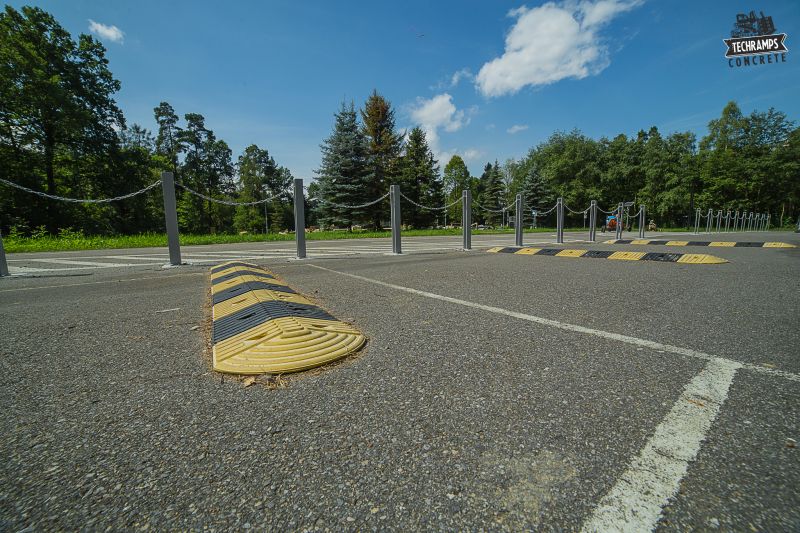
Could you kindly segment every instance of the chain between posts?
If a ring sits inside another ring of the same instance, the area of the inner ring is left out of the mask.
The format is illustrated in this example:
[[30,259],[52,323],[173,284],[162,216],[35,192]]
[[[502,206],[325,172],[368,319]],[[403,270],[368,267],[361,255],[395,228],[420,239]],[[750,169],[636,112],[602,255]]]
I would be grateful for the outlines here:
[[137,191],[116,197],[111,198],[93,199],[80,199],[64,197],[49,194],[44,192],[31,189],[7,180],[0,178],[0,182],[6,185],[44,198],[71,203],[81,203],[92,204],[107,203],[127,199],[144,193],[156,187],[161,184],[161,179],[144,188]]
[[182,188],[191,194],[197,196],[213,203],[232,206],[250,206],[259,205],[273,200],[276,196],[274,195],[261,200],[249,202],[240,202],[224,200],[211,197],[198,192],[179,182],[175,182],[175,185]]
[[406,196],[401,192],[400,195],[401,197],[417,207],[428,210],[436,211],[437,210],[445,210],[461,202],[462,202],[462,198],[459,198],[453,202],[447,205],[440,207],[431,207],[423,205],[418,203]]
[[356,205],[336,204],[338,203],[331,202],[319,197],[312,197],[307,200],[310,202],[317,201],[330,206],[345,209],[355,209],[367,207],[374,205],[380,202],[390,196],[390,193],[387,193],[382,196],[370,202],[364,204]]

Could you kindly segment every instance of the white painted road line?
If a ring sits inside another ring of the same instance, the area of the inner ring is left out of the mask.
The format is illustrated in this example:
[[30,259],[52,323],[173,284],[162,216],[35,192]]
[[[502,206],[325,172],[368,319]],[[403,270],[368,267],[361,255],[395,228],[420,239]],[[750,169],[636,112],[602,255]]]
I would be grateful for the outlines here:
[[49,264],[59,264],[73,266],[89,266],[106,268],[119,267],[136,266],[131,264],[111,263],[101,262],[79,261],[70,259],[56,258],[50,259],[28,259],[28,261],[48,263]]
[[641,451],[611,489],[601,500],[593,515],[583,524],[582,533],[640,532],[651,531],[657,526],[663,508],[676,493],[691,461],[695,459],[702,443],[727,396],[737,370],[741,365],[722,359],[716,359],[709,362],[703,370],[688,383],[683,392]]
[[707,361],[722,361],[732,365],[738,365],[742,368],[760,373],[793,381],[800,382],[800,375],[784,371],[748,363],[744,363],[699,351],[616,333],[586,327],[528,314],[454,298],[394,284],[350,273],[335,270],[308,263],[309,267],[416,295],[460,305],[515,318],[559,329],[603,338],[637,346]]

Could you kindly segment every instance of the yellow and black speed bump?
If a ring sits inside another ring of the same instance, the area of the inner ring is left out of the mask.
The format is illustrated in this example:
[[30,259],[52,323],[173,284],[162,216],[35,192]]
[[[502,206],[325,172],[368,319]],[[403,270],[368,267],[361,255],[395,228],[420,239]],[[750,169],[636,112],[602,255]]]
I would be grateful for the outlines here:
[[797,247],[792,244],[780,242],[748,242],[726,241],[693,241],[671,240],[653,240],[636,239],[632,240],[607,240],[604,244],[622,244],[645,245],[682,246],[730,247],[745,247],[768,248],[792,248]]
[[519,255],[540,255],[560,257],[587,258],[594,258],[616,260],[670,262],[688,264],[718,264],[727,263],[727,260],[712,255],[704,254],[666,253],[654,252],[639,252],[596,250],[545,248],[514,247],[497,247],[486,250],[490,253],[505,253]]
[[270,273],[254,265],[240,262],[231,262],[213,268],[211,272],[213,315],[213,327],[212,336],[214,369],[221,372],[242,374],[281,373],[298,371],[321,365],[353,353],[362,347],[366,340],[363,334],[335,318],[289,287]]

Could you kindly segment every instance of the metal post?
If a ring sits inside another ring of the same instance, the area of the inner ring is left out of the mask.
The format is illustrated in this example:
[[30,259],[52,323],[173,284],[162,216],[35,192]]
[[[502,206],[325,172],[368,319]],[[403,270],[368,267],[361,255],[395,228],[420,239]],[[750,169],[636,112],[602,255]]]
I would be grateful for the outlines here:
[[696,210],[695,224],[694,227],[694,233],[695,235],[699,234],[700,213],[700,209],[698,207]]
[[733,231],[736,232],[738,227],[739,218],[739,214],[738,209],[736,212],[735,210],[734,218]]
[[597,204],[596,200],[592,200],[590,205],[589,239],[590,242],[596,242],[596,234]]
[[753,216],[753,214],[754,213],[750,212],[748,218],[747,226],[747,230],[748,232],[752,230]]
[[172,172],[162,172],[161,176],[166,230],[168,239],[168,244],[170,260],[171,265],[175,266],[182,265],[180,247],[175,194],[174,177]]
[[722,210],[718,210],[717,217],[717,224],[716,233],[720,233],[722,231],[721,230]]
[[5,253],[2,237],[2,235],[0,232],[0,277],[8,276],[10,275]]
[[391,216],[392,248],[392,252],[395,254],[401,254],[401,223],[400,200],[400,190],[399,185],[390,185]]
[[304,209],[305,200],[303,186],[303,180],[300,178],[294,178],[294,204],[295,226],[296,254],[297,259],[302,259],[306,258],[305,214]]
[[557,243],[563,243],[563,227],[564,223],[563,198],[559,197],[557,201],[556,215],[557,223],[557,236]]
[[725,220],[725,230],[724,230],[726,233],[729,232],[730,222],[730,217],[731,213],[729,209],[726,213]]
[[621,201],[618,205],[616,216],[616,225],[615,240],[621,240],[623,231],[622,228],[622,217],[624,209],[624,205]]
[[768,214],[766,220],[765,227],[765,231],[769,231],[770,224],[771,220],[771,214]]
[[705,233],[711,233],[712,222],[713,216],[713,210],[709,208],[707,215],[706,229]]
[[640,206],[639,229],[639,238],[642,239],[645,237],[645,230],[646,212],[646,208],[644,204]]
[[515,245],[519,247],[523,247],[523,208],[522,195],[518,193],[516,197],[515,208]]
[[462,197],[462,224],[463,246],[464,250],[471,250],[471,190],[464,190]]

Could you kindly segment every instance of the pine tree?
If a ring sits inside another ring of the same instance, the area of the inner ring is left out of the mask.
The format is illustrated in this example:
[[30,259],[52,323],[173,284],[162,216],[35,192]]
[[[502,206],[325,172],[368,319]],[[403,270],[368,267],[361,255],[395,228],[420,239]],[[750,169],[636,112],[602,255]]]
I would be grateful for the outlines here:
[[495,164],[487,163],[480,179],[481,185],[481,191],[479,199],[479,204],[485,209],[481,209],[481,216],[488,225],[499,225],[502,221],[502,208],[505,207],[503,189],[502,175],[497,160]]
[[[468,168],[460,156],[454,155],[447,164],[444,169],[443,180],[447,205],[462,197],[463,191],[468,189],[471,185],[471,179]],[[458,203],[450,207],[447,211],[452,222],[460,221],[462,217],[462,204]]]
[[159,127],[155,143],[155,149],[156,153],[165,157],[169,161],[172,171],[177,173],[178,161],[178,154],[180,150],[180,144],[178,138],[181,129],[177,126],[178,120],[178,116],[170,104],[166,102],[161,102],[154,110],[155,119]]
[[[255,145],[249,145],[244,151],[237,163],[239,182],[238,198],[240,202],[250,202],[263,200],[274,193],[269,188],[270,180],[278,170],[275,160],[269,155],[268,151]],[[265,206],[260,204],[252,206],[237,206],[234,218],[234,226],[239,231],[257,232],[266,231],[265,224]]]
[[[401,168],[400,183],[402,193],[414,202],[427,206],[438,207],[444,204],[443,184],[439,175],[439,168],[427,142],[425,133],[420,127],[415,127],[409,134],[405,147],[405,151],[400,164]],[[420,208],[406,201],[402,209],[403,222],[414,227],[428,227],[437,219],[436,212]]]
[[343,102],[340,109],[335,115],[335,123],[331,136],[327,138],[321,146],[322,154],[322,165],[316,172],[318,177],[319,191],[322,200],[320,208],[320,224],[332,226],[343,225],[351,228],[355,224],[366,220],[370,212],[365,208],[353,208],[339,207],[335,205],[360,205],[374,198],[366,197],[370,174],[367,165],[367,144],[362,130],[359,125],[353,102],[347,105]]
[[[374,90],[372,95],[368,98],[361,113],[363,124],[363,133],[367,143],[367,164],[369,171],[369,179],[367,183],[366,194],[367,198],[373,199],[384,195],[399,172],[398,163],[402,148],[402,136],[395,131],[394,111],[388,101]],[[367,208],[367,214],[373,226],[377,229],[381,227],[381,221],[388,219],[388,200],[374,205]]]

